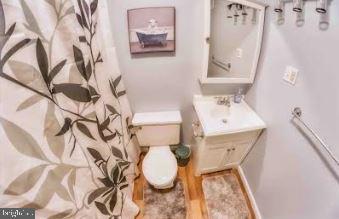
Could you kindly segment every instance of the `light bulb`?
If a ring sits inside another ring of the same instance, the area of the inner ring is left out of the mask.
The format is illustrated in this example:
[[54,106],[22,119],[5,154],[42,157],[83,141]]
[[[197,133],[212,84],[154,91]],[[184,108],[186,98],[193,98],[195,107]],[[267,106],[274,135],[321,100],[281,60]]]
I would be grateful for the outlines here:
[[236,25],[238,21],[239,14],[238,14],[237,10],[235,10],[234,15],[234,25]]
[[328,1],[326,0],[318,0],[316,6],[316,10],[318,13],[322,13],[322,14],[327,12]]
[[232,14],[232,10],[231,12],[232,6],[232,4],[228,4],[230,5],[226,5],[227,17],[228,18],[232,18],[233,17]]
[[252,24],[256,24],[257,20],[257,9],[253,8],[252,19],[251,18]]
[[247,14],[246,8],[247,7],[243,6],[242,11],[241,15],[242,13],[242,24],[245,25],[246,23],[248,12]]
[[247,10],[246,12],[246,8],[247,7],[243,6],[242,13],[242,15],[246,15],[244,16],[248,15]]
[[282,13],[283,12],[284,4],[282,0],[277,0],[276,3],[274,11],[278,13]]
[[302,12],[303,0],[293,0],[293,11],[298,12]]

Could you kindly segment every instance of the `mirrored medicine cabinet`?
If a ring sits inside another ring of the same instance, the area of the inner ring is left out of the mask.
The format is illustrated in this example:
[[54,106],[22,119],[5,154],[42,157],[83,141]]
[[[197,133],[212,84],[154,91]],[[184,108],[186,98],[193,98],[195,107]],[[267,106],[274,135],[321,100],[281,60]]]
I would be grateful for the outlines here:
[[263,35],[265,13],[266,5],[252,0],[205,0],[204,47],[204,54],[202,72],[200,80],[202,84],[227,84],[231,83],[238,84],[246,84],[253,83],[259,59]]

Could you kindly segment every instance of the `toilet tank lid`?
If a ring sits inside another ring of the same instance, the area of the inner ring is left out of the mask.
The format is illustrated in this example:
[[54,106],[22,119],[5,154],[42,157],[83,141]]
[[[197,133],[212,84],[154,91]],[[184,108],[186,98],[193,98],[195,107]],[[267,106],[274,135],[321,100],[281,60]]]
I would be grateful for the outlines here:
[[155,125],[174,124],[180,124],[182,121],[180,111],[163,111],[161,112],[151,112],[139,113],[135,113],[133,118],[132,123],[135,126],[148,125]]

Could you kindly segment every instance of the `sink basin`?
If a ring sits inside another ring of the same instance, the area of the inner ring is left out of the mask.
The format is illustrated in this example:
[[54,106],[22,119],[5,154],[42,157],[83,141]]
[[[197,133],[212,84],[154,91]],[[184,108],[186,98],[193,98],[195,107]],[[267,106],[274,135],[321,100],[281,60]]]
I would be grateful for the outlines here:
[[[205,113],[209,113],[209,116],[216,119],[227,119],[228,115],[229,117],[230,107],[223,105],[216,105],[216,104],[210,109]],[[204,107],[204,109],[209,109],[206,107]]]
[[244,100],[240,103],[235,103],[231,99],[231,106],[229,107],[222,105],[217,105],[217,101],[216,101],[214,96],[207,96],[195,95],[193,101],[194,107],[198,116],[200,122],[205,136],[214,136],[242,132],[255,130],[262,129],[266,127],[265,123],[262,120],[248,105]]

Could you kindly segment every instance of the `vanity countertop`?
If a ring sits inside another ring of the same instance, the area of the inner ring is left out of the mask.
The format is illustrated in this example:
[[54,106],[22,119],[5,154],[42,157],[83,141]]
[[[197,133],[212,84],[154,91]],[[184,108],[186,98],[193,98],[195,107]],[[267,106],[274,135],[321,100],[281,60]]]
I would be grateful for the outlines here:
[[241,103],[234,103],[232,98],[230,98],[230,107],[223,105],[218,105],[215,96],[209,96],[195,95],[193,100],[193,104],[197,114],[203,130],[205,136],[213,136],[236,133],[257,130],[266,128],[266,124],[264,122],[255,112],[243,99]]

